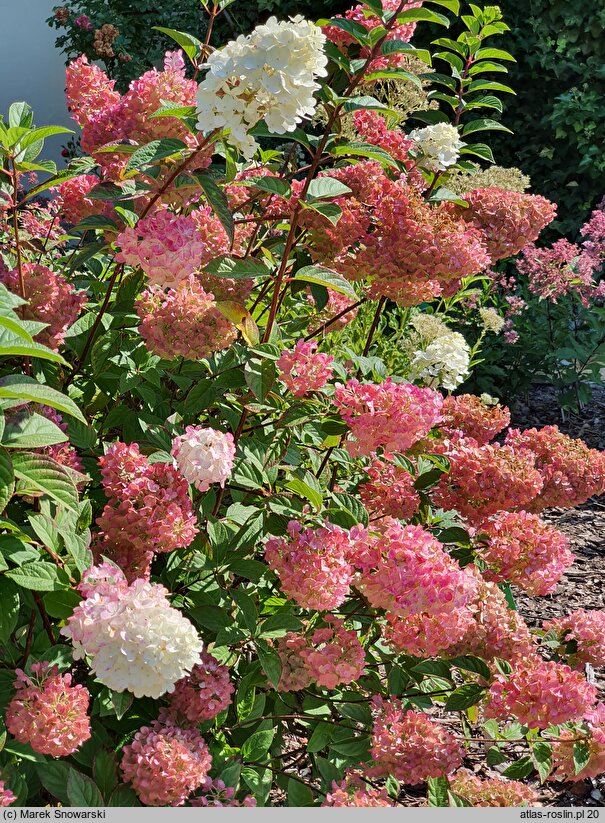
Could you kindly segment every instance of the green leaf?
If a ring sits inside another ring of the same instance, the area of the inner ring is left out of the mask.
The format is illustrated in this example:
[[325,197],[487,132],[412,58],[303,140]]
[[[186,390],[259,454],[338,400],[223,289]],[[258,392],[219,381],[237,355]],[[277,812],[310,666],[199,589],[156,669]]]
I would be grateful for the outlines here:
[[307,745],[307,751],[311,753],[315,753],[325,748],[330,743],[336,727],[331,723],[324,721],[320,721],[312,733]]
[[397,22],[402,24],[409,22],[427,22],[450,27],[450,21],[446,16],[432,10],[425,8],[415,8],[402,11],[397,16]]
[[35,591],[55,591],[67,588],[69,585],[69,579],[67,575],[63,570],[58,568],[52,563],[44,561],[36,561],[34,562],[26,563],[20,567],[6,571],[5,576],[10,578],[20,587]]
[[77,490],[67,471],[54,460],[47,456],[29,452],[18,452],[13,455],[13,467],[15,475],[19,480],[24,481],[28,488],[46,494],[72,511],[78,512],[78,495]]
[[575,775],[579,774],[589,763],[591,756],[591,749],[587,742],[579,741],[573,744],[573,756]]
[[328,25],[336,27],[346,32],[350,35],[361,45],[367,45],[369,42],[369,34],[367,29],[360,23],[343,18],[333,18],[329,20],[325,20],[325,19],[318,21],[317,25]]
[[5,327],[0,327],[0,356],[28,356],[60,363],[66,365],[66,362],[60,354],[37,342],[28,342],[21,333],[18,334]]
[[449,807],[449,782],[446,776],[441,776],[443,777],[433,778],[429,777],[427,781],[428,785],[428,804],[432,807]]
[[316,201],[301,204],[306,208],[314,210],[330,221],[334,225],[336,225],[342,216],[342,209],[335,203],[321,201],[317,202]]
[[260,760],[267,755],[273,740],[275,733],[275,728],[258,731],[252,734],[243,744],[241,748],[241,755],[244,760],[252,761],[256,761]]
[[137,807],[141,805],[135,793],[131,787],[121,783],[113,792],[107,803],[107,807]]
[[268,276],[268,271],[265,265],[261,262],[251,258],[239,259],[224,255],[208,263],[203,269],[209,273],[219,277],[223,277],[239,279],[262,277]]
[[257,654],[262,668],[273,687],[277,688],[281,675],[282,667],[280,658],[276,651],[264,640],[258,639],[256,643]]
[[541,782],[544,782],[552,770],[552,756],[553,752],[551,744],[544,741],[536,741],[531,748],[531,758],[539,774]]
[[252,186],[260,190],[286,198],[290,197],[292,193],[291,187],[287,181],[278,177],[267,176],[263,177],[252,177],[242,182],[247,186]]
[[448,697],[444,707],[446,711],[457,711],[468,708],[477,704],[482,698],[486,689],[476,684],[466,684],[453,691]]
[[288,807],[304,807],[313,806],[314,802],[314,794],[310,787],[297,780],[290,778],[288,781],[287,787]]
[[173,138],[162,138],[164,139],[155,140],[139,148],[130,155],[125,171],[127,172],[140,169],[145,166],[154,164],[157,161],[180,153],[183,149],[187,149],[187,145],[183,141]]
[[319,177],[311,181],[308,190],[308,196],[317,199],[336,197],[351,193],[351,189],[347,186],[335,178],[325,177]]
[[64,619],[71,616],[75,608],[81,601],[80,595],[76,592],[70,589],[50,592],[43,597],[46,610],[50,616],[59,619]]
[[492,119],[486,118],[472,121],[465,125],[462,132],[463,136],[473,133],[481,131],[495,130],[507,132],[512,134],[513,132],[502,124]]
[[40,414],[35,413],[30,415],[20,415],[7,423],[2,439],[2,445],[6,448],[12,448],[29,449],[40,448],[68,441],[67,437],[57,425]]
[[246,362],[244,369],[244,375],[246,383],[257,399],[264,400],[270,392],[275,380],[276,373],[276,369],[274,361],[267,359],[255,359]]
[[502,773],[503,776],[513,779],[522,780],[534,771],[534,765],[530,756],[524,756],[505,769]]
[[70,772],[75,770],[68,763],[63,760],[49,760],[48,762],[41,764],[35,766],[36,773],[41,783],[48,792],[62,804],[67,805],[71,802],[67,792],[67,783]]
[[14,472],[11,458],[7,452],[2,448],[0,448],[0,513],[4,511],[10,500],[14,491]]
[[[376,160],[386,167],[399,168],[398,163],[383,149],[374,145],[354,142],[355,143],[343,143],[331,148],[329,153],[335,156],[344,156],[363,157]],[[447,121],[448,119],[444,113],[439,112],[439,119]]]
[[8,330],[17,336],[29,343],[34,343],[33,338],[23,325],[22,321],[12,312],[9,314],[0,313],[0,326]]
[[13,103],[9,106],[8,115],[8,123],[10,127],[24,128],[27,129],[31,128],[33,123],[33,111],[31,107],[27,102],[22,101],[18,101]]
[[161,32],[170,37],[179,44],[195,67],[197,62],[203,51],[203,45],[201,41],[192,35],[165,27],[155,26],[153,29]]
[[17,586],[10,580],[5,577],[0,577],[0,602],[2,606],[0,609],[0,643],[7,644],[12,633],[16,628],[19,614],[20,604],[19,592]]
[[285,484],[285,488],[291,491],[309,501],[316,511],[320,511],[323,503],[323,495],[321,489],[317,480],[310,472],[306,472],[304,480],[297,477]]
[[70,805],[78,807],[102,807],[104,804],[103,796],[94,782],[91,778],[71,768],[67,778],[67,794],[69,799]]
[[229,208],[227,197],[222,189],[217,186],[213,179],[208,173],[199,172],[195,174],[195,178],[200,184],[207,200],[213,210],[219,219],[232,245],[235,231],[233,216]]
[[74,134],[73,130],[64,127],[56,126],[47,126],[33,129],[19,141],[19,148],[22,149],[38,141],[42,141],[48,137],[58,134],[63,134],[67,133]]
[[468,154],[478,156],[492,163],[495,162],[491,148],[485,144],[474,144],[466,146],[460,150],[460,154],[463,155]]
[[74,402],[64,394],[44,384],[38,382],[24,375],[11,375],[0,380],[0,398],[12,398],[20,400],[25,400],[50,406],[59,411],[74,417],[86,424],[86,421],[82,413]]
[[95,783],[101,792],[104,798],[108,799],[118,784],[118,769],[116,756],[114,752],[103,750],[99,750],[95,756],[93,764],[93,774]]
[[512,62],[516,62],[516,60],[511,54],[506,51],[490,47],[479,49],[475,54],[475,60],[478,61],[486,59],[494,59],[507,60]]
[[491,670],[484,661],[476,657],[470,656],[459,656],[448,660],[448,664],[463,670],[479,674],[479,675],[487,680],[491,679]]
[[358,301],[358,296],[351,284],[340,275],[330,269],[320,266],[305,266],[297,271],[292,279],[302,281],[318,284],[338,293],[343,294],[355,301]]

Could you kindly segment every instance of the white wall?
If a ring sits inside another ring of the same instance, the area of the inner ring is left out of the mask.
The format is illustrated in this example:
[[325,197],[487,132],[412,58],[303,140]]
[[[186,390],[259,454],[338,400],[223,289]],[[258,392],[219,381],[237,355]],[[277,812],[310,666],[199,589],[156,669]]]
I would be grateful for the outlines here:
[[[54,0],[0,0],[0,112],[6,117],[10,102],[26,100],[34,108],[34,121],[37,126],[56,125],[77,128],[71,119],[66,107],[64,91],[64,55],[53,45],[58,31],[49,27],[44,20],[51,15]],[[59,152],[69,135],[57,135],[47,139],[41,159],[53,159],[61,169],[66,164]]]

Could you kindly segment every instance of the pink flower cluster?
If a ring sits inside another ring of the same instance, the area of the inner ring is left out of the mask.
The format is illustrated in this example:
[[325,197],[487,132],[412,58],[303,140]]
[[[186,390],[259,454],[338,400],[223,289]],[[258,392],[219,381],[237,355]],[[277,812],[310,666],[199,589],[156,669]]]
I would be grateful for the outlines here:
[[341,619],[328,615],[323,620],[328,626],[316,629],[310,637],[308,645],[300,650],[300,655],[312,679],[320,686],[333,690],[339,685],[352,683],[363,674],[365,663],[365,654],[355,631],[346,629]]
[[277,641],[277,650],[282,668],[277,690],[280,692],[299,691],[308,687],[312,682],[312,677],[300,652],[308,648],[308,642],[306,636],[293,632],[289,632]]
[[565,571],[574,561],[574,555],[569,549],[569,541],[566,536],[534,514],[520,511],[502,513],[482,524],[481,531],[488,536],[487,545],[479,549],[479,553],[489,567],[483,574],[486,580],[513,583],[531,595],[544,595],[552,593]]
[[[543,623],[543,629],[548,632],[554,631],[560,640],[559,654],[566,657],[573,667],[582,671],[586,662],[596,667],[602,667],[605,663],[605,610],[591,610],[577,609],[565,616],[552,619]],[[571,644],[572,648],[567,652],[567,644]]]
[[331,364],[334,360],[333,356],[322,353],[316,351],[318,345],[316,341],[306,342],[300,339],[296,344],[293,351],[284,350],[276,364],[279,371],[281,380],[295,396],[302,397],[308,393],[323,388],[332,376]]
[[389,798],[385,788],[374,788],[365,782],[361,774],[348,770],[344,780],[338,782],[333,780],[331,791],[326,794],[325,799],[322,803],[322,807],[391,807],[395,805]]
[[599,776],[605,773],[605,703],[600,702],[592,709],[585,714],[582,724],[587,733],[584,741],[589,751],[589,761],[582,769],[576,771],[574,755],[575,743],[582,734],[575,730],[565,729],[561,730],[558,741],[553,746],[553,779],[564,781],[581,781]]
[[336,227],[320,215],[310,214],[305,217],[315,258],[334,268],[351,281],[370,279],[369,298],[385,296],[402,305],[414,305],[444,293],[454,293],[462,278],[478,273],[490,263],[480,232],[469,226],[447,208],[428,205],[416,190],[403,179],[392,181],[375,161],[330,170],[329,175],[348,186],[352,192],[333,200],[343,211]]
[[199,268],[204,251],[204,242],[197,230],[196,224],[190,216],[178,215],[164,209],[138,221],[135,227],[128,227],[118,235],[116,242],[121,249],[116,256],[116,260],[142,269],[148,276],[151,285],[157,285],[163,288],[176,286]]
[[[434,656],[450,648],[453,644],[464,642],[468,636],[469,630],[474,624],[474,615],[470,607],[450,612],[442,612],[435,614],[425,612],[410,614],[403,617],[388,612],[386,616],[386,622],[382,629],[382,634],[387,644],[397,651],[416,656]],[[485,657],[486,651],[482,647],[480,656]]]
[[510,424],[510,413],[507,407],[503,407],[499,404],[487,405],[478,396],[467,394],[457,396],[449,395],[443,401],[442,413],[443,419],[439,428],[450,435],[457,431],[465,436],[473,438],[480,445],[486,444]]
[[32,663],[30,677],[20,669],[16,669],[15,694],[6,710],[6,728],[20,743],[28,743],[34,751],[55,757],[71,755],[91,736],[88,708],[90,695],[83,685],[72,686],[71,674],[59,675],[57,667],[50,668],[46,662]]
[[595,266],[601,264],[605,256],[605,197],[593,212],[590,219],[580,230],[582,235],[585,239],[582,244],[584,253],[590,256],[595,262]]
[[553,662],[545,662],[536,655],[532,658],[524,661],[519,661],[508,679],[503,675],[497,674],[486,699],[485,714],[487,718],[504,719],[511,716],[530,729],[547,727],[581,719],[591,708],[595,701],[597,692],[596,687],[588,683],[580,673],[574,671],[568,666]]
[[496,658],[513,662],[535,656],[536,647],[535,641],[527,625],[517,610],[510,609],[503,593],[496,584],[485,582],[477,572],[476,576],[479,581],[478,597],[469,608],[472,619],[460,641],[448,642],[443,650],[449,656],[472,655],[487,660]]
[[141,322],[139,330],[149,350],[168,361],[181,357],[187,360],[200,360],[228,347],[234,342],[237,336],[237,329],[218,309],[213,294],[204,290],[196,276],[190,275],[166,292],[161,286],[153,286],[142,293],[136,303],[136,310]]
[[361,384],[355,379],[348,381],[346,385],[337,384],[334,396],[334,402],[355,439],[346,443],[347,449],[352,456],[369,455],[381,446],[388,453],[405,451],[427,434],[439,421],[443,401],[440,394],[431,388],[421,388],[409,383],[395,383],[389,378],[381,384]]
[[533,245],[526,246],[522,251],[522,255],[516,263],[518,271],[527,277],[529,290],[552,303],[557,303],[558,299],[570,293],[576,293],[584,305],[588,306],[589,300],[605,295],[605,284],[596,285],[593,279],[599,261],[583,251],[579,246],[571,243],[565,239],[560,239],[550,248],[538,248]]
[[183,729],[168,720],[155,720],[150,726],[143,726],[136,734],[132,742],[124,747],[121,765],[124,780],[131,783],[140,800],[147,806],[181,806],[193,791],[204,785],[212,760],[203,738],[197,729]]
[[535,466],[534,452],[514,448],[509,444],[503,446],[497,443],[480,445],[473,438],[454,435],[440,446],[451,465],[450,472],[442,477],[433,495],[434,502],[445,509],[455,509],[472,523],[480,521],[491,514],[525,506],[540,492],[543,483],[542,476]]
[[5,807],[11,805],[17,799],[13,792],[9,789],[5,787],[4,781],[0,781],[0,807]]
[[455,794],[465,800],[472,807],[511,807],[536,806],[538,802],[538,795],[532,788],[516,780],[508,780],[500,777],[482,778],[467,769],[459,769],[450,779],[450,790]]
[[230,681],[228,668],[220,663],[208,652],[203,651],[200,656],[200,663],[195,666],[187,677],[177,682],[175,688],[170,697],[170,713],[176,717],[180,715],[184,716],[190,724],[195,725],[213,718],[231,703],[231,698],[234,688]]
[[[344,18],[362,26],[369,32],[382,24],[380,20],[366,4],[359,4],[350,9],[345,13]],[[355,38],[347,32],[338,26],[328,25],[323,28],[324,33],[328,39],[346,53],[350,47],[356,43]],[[368,72],[373,72],[401,65],[403,59],[401,53],[376,56],[371,62],[368,68]],[[386,40],[399,40],[408,43],[416,29],[416,22],[393,25]],[[386,11],[395,12],[399,7],[399,0],[383,0],[382,7]],[[402,11],[420,7],[422,0],[415,2],[408,2],[404,4]],[[364,45],[360,51],[360,57],[367,59],[370,55],[370,49]],[[337,14],[337,18],[342,16]]]
[[[84,151],[94,156],[106,177],[118,179],[128,160],[128,155],[122,152],[109,153],[97,152],[102,146],[127,140],[144,145],[155,139],[176,138],[191,147],[195,147],[196,139],[181,121],[172,117],[149,118],[151,114],[158,110],[167,102],[179,106],[196,106],[197,83],[186,78],[184,62],[181,55],[176,61],[168,52],[163,71],[151,70],[132,82],[124,97],[115,90],[115,84],[107,75],[83,56],[68,65],[66,72],[67,103],[72,115],[82,128],[81,144]],[[198,168],[209,163],[209,157],[198,159]]]
[[401,702],[395,698],[385,701],[380,698],[374,698],[376,714],[373,726],[371,752],[375,764],[367,774],[380,777],[392,775],[406,784],[413,785],[423,782],[429,777],[439,777],[450,773],[462,764],[463,750],[452,734],[421,712],[403,710]]
[[[22,267],[26,299],[28,303],[24,308],[24,318],[44,323],[48,326],[35,335],[37,341],[56,351],[63,344],[66,332],[78,317],[87,299],[85,291],[78,291],[61,275],[42,265],[24,262]],[[21,295],[19,272],[17,268],[0,274],[0,281],[13,293]]]
[[533,428],[522,432],[515,429],[508,430],[505,442],[519,452],[535,455],[535,464],[543,480],[543,486],[540,493],[531,501],[531,510],[536,511],[555,506],[569,508],[581,505],[594,495],[601,495],[605,490],[605,453],[590,448],[580,439],[572,439],[560,432],[557,426],[546,426],[539,430]]
[[406,469],[394,463],[375,457],[366,471],[370,479],[362,483],[359,488],[360,498],[368,511],[383,516],[387,516],[403,520],[408,520],[413,517],[420,507],[420,497],[414,487],[414,478]]
[[67,179],[58,186],[62,217],[68,222],[74,224],[93,214],[99,214],[110,218],[117,219],[117,215],[112,204],[106,201],[93,199],[87,195],[100,183],[100,179],[94,175],[86,174]]
[[350,534],[339,527],[329,523],[316,530],[304,528],[294,520],[288,523],[289,541],[282,538],[272,538],[268,540],[265,549],[265,557],[269,566],[279,575],[282,591],[303,608],[322,610],[334,609],[343,603],[349,591],[353,570],[348,560],[350,549]]
[[[388,128],[386,119],[376,111],[364,110],[355,112],[354,119],[355,129],[364,142],[380,147],[392,156],[396,160],[403,164],[409,173],[413,168],[416,162],[409,157],[409,150],[414,148],[414,142],[399,128]],[[423,187],[427,186],[421,174],[418,175]]]
[[522,250],[527,244],[536,240],[542,229],[556,217],[556,206],[544,197],[505,190],[497,187],[479,188],[464,195],[469,208],[454,205],[450,206],[451,211],[479,231],[492,261],[513,256]]
[[185,479],[201,492],[207,491],[213,483],[219,483],[223,489],[232,471],[236,448],[233,435],[211,428],[199,426],[187,426],[184,434],[173,439],[171,453],[175,460],[178,470]]
[[356,579],[356,584],[374,608],[382,608],[402,617],[418,613],[425,613],[433,615],[457,611],[468,605],[477,593],[477,582],[448,555],[442,544],[420,526],[414,525],[404,526],[396,520],[388,518],[383,521],[380,534],[366,533],[365,540],[360,534],[355,542],[352,561],[359,573]]
[[189,485],[176,468],[165,463],[151,463],[140,452],[137,444],[128,445],[119,442],[112,445],[99,460],[102,471],[104,489],[110,501],[96,522],[102,530],[103,543],[98,547],[100,553],[106,554],[122,568],[129,580],[149,576],[149,568],[154,552],[168,552],[189,546],[198,531],[189,496]]

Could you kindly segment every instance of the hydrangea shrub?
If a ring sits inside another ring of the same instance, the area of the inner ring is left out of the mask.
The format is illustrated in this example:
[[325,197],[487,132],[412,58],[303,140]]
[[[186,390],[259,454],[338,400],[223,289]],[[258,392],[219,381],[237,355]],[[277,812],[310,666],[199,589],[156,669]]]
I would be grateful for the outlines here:
[[[89,153],[60,174],[39,157],[46,137],[61,130],[35,127],[29,106],[15,103],[0,128],[4,164],[0,187],[1,523],[2,665],[0,699],[7,739],[0,754],[1,804],[123,806],[389,806],[401,804],[401,785],[419,787],[429,805],[524,805],[537,797],[524,778],[572,780],[597,774],[605,761],[603,710],[585,667],[603,665],[602,612],[575,612],[531,631],[514,607],[514,591],[550,594],[574,559],[567,538],[540,517],[545,507],[575,507],[605,490],[605,456],[553,428],[509,431],[510,413],[492,397],[452,394],[476,363],[481,348],[450,328],[450,311],[486,269],[534,241],[556,212],[546,199],[487,185],[462,197],[447,184],[490,150],[473,136],[494,124],[474,113],[509,88],[489,78],[510,56],[483,43],[506,28],[496,7],[473,8],[458,39],[438,38],[435,58],[453,66],[452,78],[437,72],[425,126],[405,132],[377,85],[386,79],[420,85],[408,62],[411,53],[430,67],[431,54],[412,45],[417,23],[449,25],[459,10],[457,1],[370,0],[331,20],[271,20],[217,51],[190,35],[178,34],[179,49],[120,94],[102,70],[81,56],[67,70],[67,99]],[[488,763],[503,764],[500,778],[478,778],[466,769],[466,752],[481,756],[489,739]],[[502,317],[484,309],[486,334],[501,331]],[[185,77],[185,56],[194,63],[196,80]],[[55,197],[45,205],[36,196],[50,187]],[[31,179],[39,170],[52,173],[44,184]]]

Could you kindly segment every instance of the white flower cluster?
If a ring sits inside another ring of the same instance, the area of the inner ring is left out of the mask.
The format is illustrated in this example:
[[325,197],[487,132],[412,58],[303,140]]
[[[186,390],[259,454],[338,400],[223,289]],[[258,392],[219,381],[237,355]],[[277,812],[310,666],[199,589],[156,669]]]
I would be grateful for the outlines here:
[[231,474],[235,452],[235,445],[233,436],[229,433],[224,433],[214,429],[197,426],[187,426],[184,434],[177,437],[173,440],[171,453],[175,460],[179,471],[188,482],[196,487],[201,492],[207,491],[212,483],[220,483],[222,488]]
[[415,351],[411,363],[411,379],[421,381],[434,388],[442,387],[448,390],[454,390],[464,379],[469,374],[470,358],[470,353],[468,345],[462,335],[456,332],[451,332],[437,338],[423,350]]
[[316,105],[314,94],[320,87],[314,78],[326,75],[327,58],[323,51],[326,38],[319,27],[297,15],[289,21],[278,22],[274,16],[246,36],[242,35],[211,55],[207,62],[209,71],[199,87],[197,99],[199,111],[198,128],[206,132],[217,128],[229,130],[229,142],[241,151],[248,160],[252,157],[258,145],[248,130],[263,119],[271,133],[292,132],[303,117],[313,115]]
[[441,122],[410,132],[408,136],[423,154],[419,161],[419,165],[431,171],[444,171],[449,167],[456,163],[460,155],[460,149],[467,145],[461,141],[456,127],[448,123]]
[[72,640],[74,660],[91,657],[90,667],[100,682],[117,692],[128,690],[138,697],[147,696],[155,698],[174,690],[175,684],[199,662],[203,644],[194,627],[167,599],[168,591],[163,586],[138,579],[129,586],[122,575],[103,578],[103,570],[107,565],[90,569],[95,581],[93,586],[85,581],[81,588],[86,597],[76,608],[60,632]]

